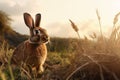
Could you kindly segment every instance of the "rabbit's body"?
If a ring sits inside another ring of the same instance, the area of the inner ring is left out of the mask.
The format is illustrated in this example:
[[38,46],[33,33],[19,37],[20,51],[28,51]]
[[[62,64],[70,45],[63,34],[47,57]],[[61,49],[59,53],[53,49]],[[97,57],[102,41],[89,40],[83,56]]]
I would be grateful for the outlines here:
[[36,14],[36,16],[35,25],[34,22],[30,14],[26,13],[24,13],[24,17],[25,23],[28,27],[30,30],[30,38],[22,43],[18,45],[18,46],[13,53],[11,60],[11,63],[17,65],[21,66],[23,63],[27,65],[28,65],[33,68],[35,67],[37,72],[37,73],[42,72],[43,72],[43,65],[45,61],[47,56],[47,53],[46,42],[50,41],[49,40],[49,36],[47,34],[46,30],[42,28],[39,26],[41,19],[41,14]]
[[47,49],[45,44],[44,43],[42,44],[31,44],[28,40],[24,42],[19,45],[15,50],[13,54],[13,59],[11,60],[13,60],[15,64],[20,65],[23,63],[26,63],[27,65],[31,65],[31,67],[33,67],[37,66],[37,68],[40,64],[42,66],[44,63],[46,59],[47,53]]

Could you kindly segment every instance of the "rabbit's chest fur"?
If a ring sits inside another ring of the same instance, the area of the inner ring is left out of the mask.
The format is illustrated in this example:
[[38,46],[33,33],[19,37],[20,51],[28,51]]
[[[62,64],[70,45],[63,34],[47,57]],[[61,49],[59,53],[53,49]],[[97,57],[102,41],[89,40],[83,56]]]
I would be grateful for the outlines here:
[[32,66],[36,66],[42,64],[44,64],[47,54],[46,45],[44,44],[32,44],[27,41],[24,42],[17,47],[13,54],[13,56],[18,57],[15,59],[21,63],[22,62],[23,62],[27,64]]

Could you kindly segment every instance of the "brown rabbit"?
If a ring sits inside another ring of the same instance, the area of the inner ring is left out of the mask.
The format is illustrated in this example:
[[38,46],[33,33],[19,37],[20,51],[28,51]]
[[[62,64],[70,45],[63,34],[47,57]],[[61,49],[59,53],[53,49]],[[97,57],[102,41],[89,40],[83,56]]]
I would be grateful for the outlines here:
[[37,73],[39,73],[43,72],[43,65],[46,59],[47,55],[47,51],[46,44],[49,40],[49,37],[45,29],[44,29],[40,27],[39,27],[41,19],[41,14],[36,14],[35,23],[34,25],[34,22],[30,14],[28,13],[24,13],[24,19],[25,23],[28,27],[30,30],[30,38],[19,45],[18,46],[13,53],[11,60],[11,63],[16,65],[19,66],[23,64],[21,63],[25,63],[27,65],[31,66],[31,67],[36,69]]

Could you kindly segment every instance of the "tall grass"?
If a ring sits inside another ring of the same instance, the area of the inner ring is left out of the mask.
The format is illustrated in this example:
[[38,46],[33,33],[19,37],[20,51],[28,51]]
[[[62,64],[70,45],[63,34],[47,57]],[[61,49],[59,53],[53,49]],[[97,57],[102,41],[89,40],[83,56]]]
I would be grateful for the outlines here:
[[[42,75],[41,80],[99,80],[119,80],[120,78],[120,48],[120,37],[119,26],[116,25],[117,22],[118,24],[118,15],[117,13],[115,17],[113,23],[115,26],[113,27],[116,27],[111,34],[112,35],[108,38],[106,38],[103,35],[101,25],[101,21],[100,16],[98,12],[96,12],[99,21],[100,27],[101,36],[105,38],[107,40],[103,42],[102,38],[98,38],[95,32],[91,36],[91,37],[93,40],[87,39],[81,39],[80,36],[78,26],[71,20],[69,20],[73,29],[77,34],[79,39],[59,38],[52,38],[51,43],[53,44],[48,46],[48,56],[44,66],[45,67],[45,71]],[[28,80],[32,78],[33,80],[37,79],[37,78],[30,76],[32,75],[26,77],[26,76],[25,72],[29,74],[30,73],[28,70],[28,72],[24,71],[24,68],[18,67],[19,68],[15,71],[12,71],[11,67],[9,63],[10,58],[13,51],[12,49],[8,48],[8,45],[7,47],[5,42],[0,48],[0,61],[1,65],[0,70],[0,78],[3,80],[9,80],[7,79],[13,80],[20,79],[24,80]],[[96,40],[95,42],[94,40],[95,38]],[[105,43],[106,45],[103,44]],[[7,64],[7,68],[6,66]]]
[[118,45],[119,47],[120,41],[120,26],[118,25],[117,25],[119,18],[120,12],[116,14],[113,21],[113,27],[109,40],[113,45]]
[[0,59],[1,65],[0,69],[1,77],[3,80],[7,80],[5,76],[5,73],[3,71],[6,65],[8,67],[10,74],[11,80],[14,80],[14,78],[11,66],[10,65],[10,59],[13,52],[13,50],[11,49],[9,49],[9,45],[4,41],[2,45],[0,47]]
[[[120,77],[119,73],[120,69],[119,70],[120,65],[115,66],[115,64],[120,64],[120,57],[118,53],[120,53],[119,46],[120,48],[120,36],[119,27],[114,29],[112,33],[111,34],[110,38],[105,41],[106,46],[105,44],[104,46],[104,42],[103,37],[104,37],[102,31],[100,17],[98,10],[96,10],[96,13],[99,21],[101,36],[102,36],[102,40],[101,38],[96,42],[91,43],[88,39],[88,41],[82,44],[84,44],[83,46],[79,45],[79,47],[78,53],[75,54],[75,56],[74,60],[72,60],[73,65],[68,69],[67,80],[80,80],[78,79],[85,80],[87,79],[92,80],[98,80],[98,77],[96,76],[99,76],[99,79],[102,80],[106,80],[106,78],[107,76],[108,78],[108,80],[109,80],[109,77],[111,77],[111,79],[118,80],[120,79]],[[82,75],[81,77],[79,76],[83,74],[81,72],[85,70],[90,71],[87,73],[83,73],[87,76],[86,77],[86,79],[82,78]],[[114,22],[113,20],[114,27],[118,20],[118,16],[120,13],[116,14],[118,15],[115,15]],[[90,69],[91,71],[90,65],[93,64],[95,65],[91,67],[94,69],[97,67],[97,68],[99,68],[94,71],[99,73],[96,74],[92,72],[94,72],[93,70],[91,73]],[[95,36],[97,35],[93,34],[92,38],[97,37]],[[79,51],[82,49],[80,47],[83,47],[84,48],[83,51]],[[93,74],[94,74],[94,78],[90,78]],[[108,61],[109,63],[104,64],[104,62],[105,62]],[[118,62],[114,62],[114,64],[113,64],[112,60],[113,62],[114,60]],[[106,72],[108,72],[106,77],[105,74]],[[111,44],[113,43],[117,43],[115,45]],[[109,66],[106,66],[106,64],[109,64]],[[108,68],[112,68],[112,72],[110,69]],[[85,46],[86,43],[86,45],[87,45],[89,46]],[[103,60],[103,62],[100,61]],[[110,76],[111,74],[112,76],[112,77]],[[89,76],[86,75],[91,75]],[[89,42],[88,44],[87,42]],[[75,66],[76,64],[76,68]],[[87,66],[87,70],[86,68]]]
[[96,14],[99,22],[100,32],[103,39],[103,35],[101,23],[101,19],[98,9],[96,9]]

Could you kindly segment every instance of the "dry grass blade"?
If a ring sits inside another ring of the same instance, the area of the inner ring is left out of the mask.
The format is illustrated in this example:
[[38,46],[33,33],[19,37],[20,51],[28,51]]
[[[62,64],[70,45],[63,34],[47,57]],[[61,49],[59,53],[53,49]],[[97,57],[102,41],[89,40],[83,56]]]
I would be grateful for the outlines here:
[[99,22],[100,28],[100,32],[103,39],[103,36],[101,24],[101,18],[99,14],[98,9],[96,9],[96,14]]
[[21,67],[21,70],[26,73],[26,74],[30,80],[32,79],[30,75],[25,69]]
[[102,67],[99,63],[90,56],[86,54],[83,55],[89,58],[89,59],[97,65],[98,65],[100,70],[100,74],[101,80],[104,80],[103,72]]
[[100,74],[101,80],[104,80],[103,71],[101,65],[99,65],[100,70]]
[[119,80],[119,78],[115,75],[117,74],[113,73],[112,74],[115,79],[115,80]]

